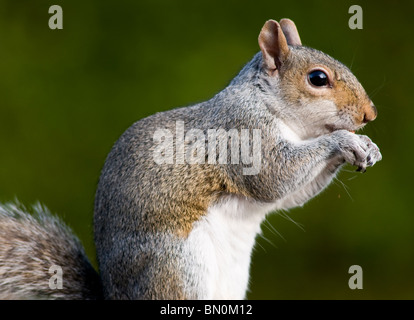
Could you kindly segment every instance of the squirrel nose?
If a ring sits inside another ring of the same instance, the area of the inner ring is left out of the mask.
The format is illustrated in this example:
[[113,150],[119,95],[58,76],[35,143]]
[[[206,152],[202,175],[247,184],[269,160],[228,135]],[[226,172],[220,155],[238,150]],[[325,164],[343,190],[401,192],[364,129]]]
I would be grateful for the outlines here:
[[377,116],[377,110],[375,106],[372,103],[366,107],[364,111],[364,115],[363,122],[366,123],[367,123],[374,120]]

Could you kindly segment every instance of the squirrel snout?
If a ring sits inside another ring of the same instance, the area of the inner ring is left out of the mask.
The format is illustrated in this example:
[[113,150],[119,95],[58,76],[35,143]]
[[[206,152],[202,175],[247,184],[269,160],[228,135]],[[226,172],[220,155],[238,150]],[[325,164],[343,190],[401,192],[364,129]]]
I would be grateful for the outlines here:
[[366,105],[365,109],[364,107],[364,112],[363,123],[367,123],[374,120],[377,116],[377,110],[373,103]]

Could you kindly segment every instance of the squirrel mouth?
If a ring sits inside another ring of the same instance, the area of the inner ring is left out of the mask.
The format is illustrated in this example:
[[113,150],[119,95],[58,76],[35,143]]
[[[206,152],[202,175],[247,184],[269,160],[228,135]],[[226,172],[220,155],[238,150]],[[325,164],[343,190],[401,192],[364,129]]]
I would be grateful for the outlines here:
[[325,126],[327,130],[328,129],[331,133],[338,130],[346,130],[350,132],[355,134],[356,130],[352,130],[345,128],[336,127],[333,125],[327,125]]

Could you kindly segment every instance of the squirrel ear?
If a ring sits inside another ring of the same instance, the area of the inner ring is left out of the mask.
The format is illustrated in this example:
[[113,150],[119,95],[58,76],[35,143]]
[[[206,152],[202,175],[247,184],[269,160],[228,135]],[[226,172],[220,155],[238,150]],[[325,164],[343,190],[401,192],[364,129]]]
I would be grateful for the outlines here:
[[294,46],[298,46],[302,45],[296,26],[292,20],[288,19],[284,19],[280,20],[280,25],[285,36],[287,41],[288,45]]
[[289,53],[289,49],[286,38],[279,23],[273,20],[268,20],[264,25],[260,33],[258,41],[262,54],[265,66],[267,70],[271,73],[280,68],[283,63],[286,59]]

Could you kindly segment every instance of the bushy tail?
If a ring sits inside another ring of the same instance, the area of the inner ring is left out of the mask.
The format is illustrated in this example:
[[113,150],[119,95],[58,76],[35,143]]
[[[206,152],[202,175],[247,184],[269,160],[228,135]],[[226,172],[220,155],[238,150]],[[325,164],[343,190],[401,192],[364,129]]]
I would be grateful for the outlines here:
[[101,286],[99,276],[90,263],[79,240],[73,234],[70,229],[57,218],[51,215],[48,209],[38,204],[28,210],[23,206],[17,203],[0,205],[0,299],[96,299],[101,298]]

